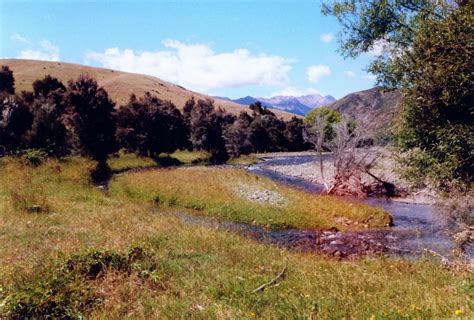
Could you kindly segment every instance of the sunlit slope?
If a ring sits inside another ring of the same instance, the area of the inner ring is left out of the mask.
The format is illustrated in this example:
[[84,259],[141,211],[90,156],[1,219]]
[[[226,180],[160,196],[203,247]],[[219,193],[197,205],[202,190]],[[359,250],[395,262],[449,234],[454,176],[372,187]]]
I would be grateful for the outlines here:
[[[60,79],[64,83],[71,79],[75,79],[82,74],[87,74],[93,77],[98,81],[99,85],[104,87],[115,102],[119,105],[125,103],[132,93],[139,96],[148,91],[163,100],[170,100],[179,108],[183,107],[186,101],[192,97],[198,98],[208,98],[208,96],[188,90],[180,86],[167,82],[155,77],[140,74],[130,73],[69,63],[31,60],[9,59],[0,59],[0,65],[8,65],[14,73],[17,93],[23,90],[32,90],[32,83],[36,80],[44,77],[49,74]],[[233,102],[213,98],[217,106],[220,106],[229,112],[236,114],[249,109],[239,104]],[[279,116],[288,119],[295,115],[280,111],[273,111]]]

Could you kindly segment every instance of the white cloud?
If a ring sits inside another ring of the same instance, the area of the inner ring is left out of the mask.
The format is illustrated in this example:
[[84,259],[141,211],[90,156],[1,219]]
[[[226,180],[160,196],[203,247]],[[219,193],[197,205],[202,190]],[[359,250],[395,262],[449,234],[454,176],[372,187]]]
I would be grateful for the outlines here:
[[279,96],[293,96],[297,97],[312,94],[318,94],[323,95],[321,92],[316,89],[312,88],[306,88],[302,89],[291,86],[288,86],[279,91],[273,93],[268,97]]
[[27,39],[19,34],[15,33],[11,35],[10,39],[14,41],[28,45],[32,45],[32,43]]
[[332,33],[325,33],[320,36],[320,40],[325,43],[330,43],[333,39],[334,37]]
[[376,56],[375,57],[383,55],[384,53],[389,51],[392,49],[393,49],[389,42],[383,39],[382,40],[378,40],[374,42],[374,43],[370,49],[367,53],[372,56]]
[[47,40],[44,40],[39,43],[39,45],[29,49],[22,50],[17,58],[22,59],[44,60],[49,61],[59,61],[59,48]]
[[175,40],[167,40],[162,43],[167,49],[160,51],[153,51],[135,52],[131,49],[108,48],[103,52],[90,52],[86,54],[86,63],[92,61],[99,62],[103,67],[130,72],[142,73],[158,77],[164,80],[179,84],[194,90],[207,92],[211,89],[229,87],[238,87],[252,85],[285,86],[288,82],[288,74],[294,61],[280,56],[262,54],[256,55],[245,49],[236,49],[232,52],[216,53],[208,46],[203,44],[188,44]]
[[350,70],[344,72],[344,73],[347,77],[352,78],[353,78],[357,75],[352,71],[348,71]]
[[329,76],[331,73],[330,67],[326,65],[312,65],[314,66],[310,66],[307,70],[307,77],[309,81],[315,83],[319,82],[320,79],[326,76]]
[[375,81],[376,80],[376,76],[372,74],[365,74],[362,78],[365,80],[371,81]]

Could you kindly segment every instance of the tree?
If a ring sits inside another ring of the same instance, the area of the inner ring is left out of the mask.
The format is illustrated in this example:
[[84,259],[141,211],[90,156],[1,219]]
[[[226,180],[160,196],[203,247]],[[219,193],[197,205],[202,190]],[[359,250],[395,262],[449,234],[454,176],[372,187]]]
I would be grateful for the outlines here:
[[322,126],[324,137],[322,137],[325,143],[329,143],[333,139],[335,134],[334,131],[334,125],[341,121],[341,114],[336,111],[326,107],[320,107],[313,110],[304,117],[304,122],[310,131],[314,125],[318,126]]
[[16,151],[25,147],[24,139],[24,135],[31,126],[33,117],[28,107],[20,97],[11,95],[6,97],[0,103],[0,154],[8,153]]
[[66,126],[65,119],[66,108],[64,99],[65,91],[65,87],[59,80],[48,75],[43,80],[38,80],[33,83],[34,93],[31,98],[26,92],[24,95],[29,102],[30,106],[30,110],[33,116],[33,121],[32,126],[27,135],[28,147],[36,149],[44,149],[49,155],[59,157],[70,153],[72,145],[72,141],[69,131]]
[[65,91],[66,88],[62,82],[56,78],[55,78],[50,75],[46,75],[43,79],[34,81],[32,87],[33,85],[33,92],[35,97],[44,96],[42,97],[47,97],[50,92],[57,91]]
[[13,73],[9,68],[8,66],[3,65],[2,67],[1,65],[0,76],[0,93],[4,92],[5,93],[10,94],[14,94],[15,92],[15,88],[14,84],[15,82],[14,78]]
[[118,150],[118,145],[115,138],[116,128],[114,105],[104,88],[99,87],[96,81],[90,77],[81,75],[76,81],[70,81],[68,85],[66,96],[66,100],[68,107],[68,115],[75,134],[77,135],[82,153],[83,153],[98,162],[96,169],[92,173],[93,180],[97,182],[108,178],[110,174],[110,170],[107,164],[108,155]]
[[171,102],[161,100],[152,96],[147,92],[144,97],[137,100],[135,96],[132,96],[128,104],[120,108],[118,115],[118,126],[117,135],[123,147],[129,151],[137,152],[140,156],[146,156],[156,158],[162,153],[171,153],[178,149],[187,145],[187,128],[181,113]]
[[345,56],[354,57],[364,52],[376,49],[381,53],[370,66],[368,70],[377,75],[378,84],[387,89],[401,88],[403,95],[403,100],[401,120],[399,124],[399,146],[404,155],[402,164],[406,167],[407,177],[412,178],[419,182],[430,180],[443,189],[449,190],[454,186],[468,189],[473,180],[474,164],[473,148],[474,144],[473,84],[474,80],[473,48],[474,34],[474,3],[470,1],[403,1],[399,0],[369,1],[342,0],[323,6],[323,13],[335,15],[343,26],[341,37],[341,51]]
[[224,138],[224,132],[227,126],[231,125],[235,120],[235,116],[226,113],[220,108],[216,109],[212,100],[200,100],[195,103],[191,102],[187,103],[187,111],[185,111],[189,120],[190,140],[195,149],[207,151],[211,153],[210,161],[213,163],[223,163],[229,159],[229,155],[226,148],[226,142]]
[[240,156],[244,154],[250,154],[253,150],[253,146],[250,140],[249,129],[252,121],[252,117],[245,112],[241,112],[236,120],[230,125],[225,128],[224,135],[226,150],[231,158],[235,158]]
[[304,128],[304,124],[302,119],[294,117],[293,116],[290,120],[285,123],[286,127],[285,132],[284,130],[284,135],[286,142],[285,150],[290,151],[297,151],[306,150],[310,148],[304,139],[304,134],[303,136]]

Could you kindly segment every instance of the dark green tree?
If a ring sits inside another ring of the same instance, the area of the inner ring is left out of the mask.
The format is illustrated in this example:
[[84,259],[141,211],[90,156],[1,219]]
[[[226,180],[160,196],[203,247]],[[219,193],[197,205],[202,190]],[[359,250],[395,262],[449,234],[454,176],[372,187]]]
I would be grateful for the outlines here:
[[212,100],[201,100],[201,99],[194,103],[190,101],[187,105],[185,112],[189,120],[190,140],[194,148],[198,150],[204,150],[211,153],[210,161],[213,163],[223,163],[229,159],[229,155],[226,148],[226,142],[224,138],[224,133],[227,127],[235,121],[235,117],[225,112],[219,108],[216,109]]
[[33,117],[27,105],[21,97],[10,95],[0,101],[0,155],[7,153],[12,153],[21,149],[26,149],[25,134],[31,127],[33,121]]
[[139,155],[151,157],[157,159],[161,153],[171,153],[180,148],[186,147],[188,134],[186,124],[180,111],[170,102],[161,100],[152,96],[147,92],[144,97],[137,99],[132,95],[128,104],[120,108],[118,115],[118,127],[117,134],[122,146],[129,151],[138,153]]
[[10,70],[8,66],[2,65],[0,71],[0,93],[14,94],[15,92],[15,87],[14,83],[15,83],[13,72]]
[[104,89],[98,86],[97,82],[93,79],[87,76],[81,76],[75,81],[70,81],[68,85],[66,96],[66,101],[68,109],[68,116],[76,136],[77,136],[82,153],[97,161],[97,167],[92,173],[92,177],[95,182],[99,182],[107,179],[110,175],[110,169],[107,164],[108,155],[118,150],[118,145],[115,137],[116,131],[116,126],[114,104]]
[[399,145],[405,156],[403,162],[407,170],[406,176],[420,182],[429,179],[442,188],[449,189],[454,186],[465,188],[472,184],[474,173],[473,89],[474,79],[473,50],[474,36],[474,3],[470,1],[436,1],[424,0],[416,1],[394,0],[373,1],[357,0],[333,1],[331,5],[323,5],[323,12],[337,17],[343,28],[340,37],[341,51],[345,56],[354,57],[364,52],[377,49],[380,54],[369,67],[369,71],[377,75],[378,84],[387,89],[401,88],[403,97],[401,120],[399,124]]
[[33,92],[35,97],[44,96],[42,97],[47,97],[50,92],[57,91],[65,91],[66,87],[64,85],[59,79],[55,78],[50,75],[46,75],[43,79],[34,81],[33,84]]

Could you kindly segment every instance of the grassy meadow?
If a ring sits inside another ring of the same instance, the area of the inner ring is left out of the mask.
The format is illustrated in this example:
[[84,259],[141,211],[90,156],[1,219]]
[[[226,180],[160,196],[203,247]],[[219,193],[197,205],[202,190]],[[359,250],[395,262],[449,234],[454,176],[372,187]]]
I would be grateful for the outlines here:
[[[198,214],[210,215],[241,222],[255,224],[272,228],[299,228],[328,229],[334,227],[342,230],[350,228],[357,229],[368,227],[384,227],[390,223],[390,215],[381,209],[373,208],[363,204],[351,203],[327,196],[311,195],[276,183],[266,178],[257,176],[240,169],[204,167],[187,167],[128,173],[116,177],[112,182],[109,189],[111,194],[125,201],[136,200],[143,202],[153,203],[185,208],[194,210]],[[259,199],[252,199],[248,195],[259,191],[264,195]],[[349,226],[337,222],[339,218],[349,219]],[[270,192],[273,197],[265,199],[265,191]],[[276,203],[271,202],[272,198],[276,198]]]
[[[325,227],[337,225],[333,220],[340,215],[360,222],[370,216],[370,227],[383,225],[387,216],[383,211],[333,200],[329,197],[314,197],[313,201],[306,195],[238,170],[199,167],[149,170],[145,172],[123,173],[113,180],[108,193],[90,184],[87,174],[94,164],[82,158],[47,161],[37,167],[28,166],[20,159],[2,158],[0,166],[0,317],[15,318],[33,317],[110,319],[119,318],[211,319],[258,318],[286,319],[299,318],[330,319],[353,318],[361,319],[468,318],[472,316],[472,275],[446,270],[438,261],[429,259],[411,260],[368,257],[353,261],[339,261],[318,255],[297,253],[255,242],[232,233],[182,224],[172,213],[199,203],[198,213],[272,226]],[[284,206],[275,206],[249,201],[232,192],[231,184],[267,188],[287,199]],[[146,159],[111,159],[116,167],[145,166]],[[256,288],[276,277],[283,269],[287,270],[276,284],[254,293]]]

